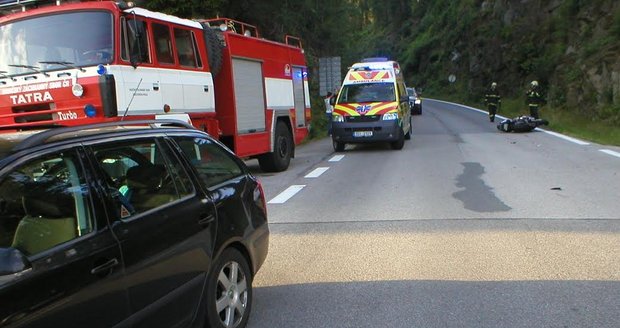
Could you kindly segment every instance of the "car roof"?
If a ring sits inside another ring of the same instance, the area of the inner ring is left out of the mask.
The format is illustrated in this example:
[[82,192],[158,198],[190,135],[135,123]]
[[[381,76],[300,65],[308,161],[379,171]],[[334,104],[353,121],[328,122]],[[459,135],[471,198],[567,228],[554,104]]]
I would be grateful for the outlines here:
[[188,123],[177,120],[127,120],[129,121],[110,122],[68,127],[57,127],[41,130],[16,131],[0,133],[0,160],[13,153],[41,145],[46,144],[100,135],[106,135],[125,134],[129,132],[140,131],[159,131],[164,129],[179,128],[184,128],[197,131],[193,126]]

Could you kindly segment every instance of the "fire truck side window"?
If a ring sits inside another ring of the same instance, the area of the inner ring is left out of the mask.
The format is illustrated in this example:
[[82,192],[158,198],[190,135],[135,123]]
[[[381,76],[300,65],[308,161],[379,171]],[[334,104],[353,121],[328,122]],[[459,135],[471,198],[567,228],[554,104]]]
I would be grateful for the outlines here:
[[175,28],[174,31],[175,42],[177,50],[177,54],[180,66],[193,67],[195,68],[203,66],[202,65],[196,43],[194,34],[192,31],[181,29]]
[[151,63],[150,53],[149,55],[148,31],[146,26],[146,22],[138,19],[128,18],[122,18],[122,28],[121,57],[123,60],[138,63]]
[[172,42],[170,34],[170,28],[166,25],[158,24],[154,23],[152,26],[153,33],[157,60],[161,63],[174,64],[174,58],[172,50]]

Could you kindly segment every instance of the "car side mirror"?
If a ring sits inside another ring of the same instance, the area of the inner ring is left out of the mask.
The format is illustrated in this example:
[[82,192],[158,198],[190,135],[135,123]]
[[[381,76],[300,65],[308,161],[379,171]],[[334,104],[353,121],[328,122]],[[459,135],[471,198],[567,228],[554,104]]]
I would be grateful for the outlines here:
[[329,104],[333,106],[334,104],[335,106],[336,100],[336,96],[332,96],[331,98],[330,96],[329,103]]
[[21,272],[31,267],[30,263],[24,254],[19,250],[15,248],[0,248],[0,276],[13,274]]

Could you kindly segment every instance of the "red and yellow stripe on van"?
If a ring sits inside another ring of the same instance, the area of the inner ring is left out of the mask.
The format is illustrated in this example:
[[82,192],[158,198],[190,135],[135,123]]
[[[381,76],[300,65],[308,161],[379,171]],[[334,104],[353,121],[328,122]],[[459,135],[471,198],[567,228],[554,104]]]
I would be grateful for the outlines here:
[[389,71],[385,70],[380,70],[378,71],[355,71],[349,72],[347,80],[353,82],[366,82],[375,81],[394,80]]
[[337,104],[334,109],[334,114],[345,116],[359,116],[382,115],[391,112],[396,112],[398,109],[398,102],[375,102],[373,103],[355,103]]

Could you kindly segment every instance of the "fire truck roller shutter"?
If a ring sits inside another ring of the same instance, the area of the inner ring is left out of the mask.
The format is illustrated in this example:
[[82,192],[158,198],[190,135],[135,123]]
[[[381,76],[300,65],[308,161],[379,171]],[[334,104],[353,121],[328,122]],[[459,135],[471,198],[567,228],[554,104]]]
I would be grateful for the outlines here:
[[264,82],[261,62],[251,60],[236,58],[232,58],[235,101],[236,107],[237,133],[241,134],[258,132],[262,132],[266,131],[265,114]]
[[208,61],[211,73],[215,77],[219,72],[221,68],[222,62],[222,46],[220,41],[215,31],[205,23],[200,23],[203,27],[204,31],[204,37],[207,51]]

